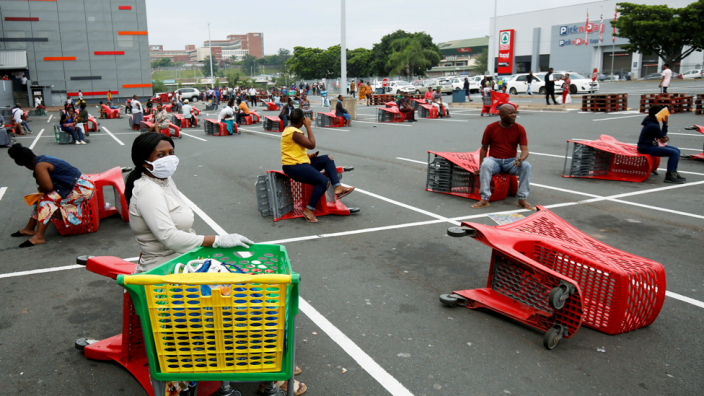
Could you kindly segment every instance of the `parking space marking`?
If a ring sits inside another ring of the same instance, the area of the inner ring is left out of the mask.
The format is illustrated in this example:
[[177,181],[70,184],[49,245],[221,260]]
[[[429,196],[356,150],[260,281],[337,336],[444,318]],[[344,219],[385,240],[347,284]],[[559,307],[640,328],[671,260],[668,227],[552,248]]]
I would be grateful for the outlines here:
[[60,271],[73,269],[80,268],[85,268],[85,266],[80,265],[73,265],[58,267],[56,267],[41,269],[27,271],[23,271],[4,274],[0,274],[0,279],[16,277],[29,275],[43,273]]
[[404,160],[405,161],[417,163],[425,165],[427,165],[427,162],[420,161],[416,160],[409,159],[401,157],[396,157],[396,159]]
[[609,118],[597,119],[592,120],[594,121],[602,121],[615,120],[628,118],[639,117],[644,117],[644,115],[640,115],[632,115],[617,117]]
[[674,135],[691,136],[700,137],[704,137],[704,134],[696,134],[682,133],[668,132],[668,134]]
[[666,290],[666,296],[697,306],[701,308],[704,308],[704,302],[699,301],[679,294],[672,292]]
[[392,395],[397,396],[412,396],[411,392],[377,363],[348,337],[300,296],[299,301],[299,306],[302,312],[307,316],[365,370],[369,374]]
[[0,187],[0,200],[2,199],[7,189],[7,187]]
[[455,122],[470,122],[467,120],[454,120],[440,119],[420,118],[417,120],[430,121],[438,121]]
[[380,125],[394,126],[403,127],[410,127],[413,125],[403,125],[398,123],[384,122],[380,123],[376,122],[372,122],[355,120],[354,122],[363,123],[373,124]]
[[189,137],[203,141],[207,141],[208,140],[198,137],[182,132],[179,133],[182,134],[186,136],[190,136]]
[[50,115],[50,116],[47,121],[48,124],[51,120],[53,116],[54,115]]
[[258,131],[254,131],[249,129],[241,128],[238,129],[240,130],[252,133],[259,134],[276,138],[280,138],[280,134],[271,133]]
[[34,149],[34,148],[38,141],[41,137],[44,131],[44,129],[41,129],[41,130],[35,138],[33,142],[32,143],[29,148],[30,150]]
[[104,127],[101,128],[108,134],[117,142],[121,145],[124,146],[125,144],[112,133],[106,128]]
[[182,193],[181,196],[186,202],[189,207],[197,214],[219,235],[225,235],[228,233],[221,227],[209,216],[194,203]]

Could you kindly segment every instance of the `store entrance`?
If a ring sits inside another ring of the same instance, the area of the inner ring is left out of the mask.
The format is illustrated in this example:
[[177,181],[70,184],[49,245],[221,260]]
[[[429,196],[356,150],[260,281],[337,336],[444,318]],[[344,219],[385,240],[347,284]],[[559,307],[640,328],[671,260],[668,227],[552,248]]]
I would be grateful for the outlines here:
[[619,79],[624,79],[628,72],[631,71],[632,54],[630,52],[620,51],[613,52],[608,49],[603,52],[603,62],[601,70],[602,73],[608,76],[612,73],[612,59],[613,61],[613,73],[615,76],[619,76]]

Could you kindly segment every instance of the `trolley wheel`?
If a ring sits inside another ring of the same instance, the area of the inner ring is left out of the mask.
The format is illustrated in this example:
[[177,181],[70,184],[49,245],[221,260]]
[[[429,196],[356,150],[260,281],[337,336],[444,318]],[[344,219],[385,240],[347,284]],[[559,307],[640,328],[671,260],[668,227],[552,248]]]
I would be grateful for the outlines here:
[[87,143],[85,144],[88,144],[90,143],[90,139],[85,139],[83,140]]
[[98,341],[93,339],[87,338],[81,338],[76,340],[74,345],[76,349],[80,350],[84,350],[85,347],[93,343],[97,342]]
[[458,304],[461,298],[458,296],[454,294],[443,294],[439,296],[439,298],[441,303],[449,307],[456,307]]
[[477,233],[478,232],[474,229],[469,227],[450,227],[447,231],[448,236],[455,237],[461,237],[468,236],[475,237]]
[[356,213],[360,212],[360,208],[348,208],[349,211],[352,215],[352,213]]
[[553,350],[557,345],[563,336],[564,330],[562,325],[556,324],[546,332],[543,341],[544,346],[549,350]]
[[480,116],[483,117],[484,115],[484,113],[480,113]]
[[552,289],[549,295],[548,304],[554,309],[559,310],[563,308],[566,300],[568,296],[562,288],[562,287],[557,287]]
[[90,258],[95,256],[87,255],[81,255],[76,258],[76,264],[85,266],[86,265],[89,258]]

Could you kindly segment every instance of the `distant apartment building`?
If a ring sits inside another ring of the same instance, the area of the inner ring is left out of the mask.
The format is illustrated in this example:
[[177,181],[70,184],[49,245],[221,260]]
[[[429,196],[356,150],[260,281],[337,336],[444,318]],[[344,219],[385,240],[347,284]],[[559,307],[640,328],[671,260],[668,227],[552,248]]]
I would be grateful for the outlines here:
[[150,45],[150,57],[152,61],[160,58],[169,57],[175,62],[195,63],[204,61],[206,57],[210,56],[212,51],[213,60],[219,62],[224,59],[228,59],[234,56],[240,61],[247,53],[254,56],[258,59],[263,57],[264,50],[263,33],[249,33],[238,35],[228,35],[226,40],[219,40],[205,41],[202,47],[197,47],[194,45],[186,45],[184,50],[164,50],[162,45]]
[[149,52],[150,50],[150,61],[154,61],[161,58],[170,58],[174,62],[181,62],[190,63],[190,57],[188,49],[184,50],[164,50],[162,45],[150,45]]

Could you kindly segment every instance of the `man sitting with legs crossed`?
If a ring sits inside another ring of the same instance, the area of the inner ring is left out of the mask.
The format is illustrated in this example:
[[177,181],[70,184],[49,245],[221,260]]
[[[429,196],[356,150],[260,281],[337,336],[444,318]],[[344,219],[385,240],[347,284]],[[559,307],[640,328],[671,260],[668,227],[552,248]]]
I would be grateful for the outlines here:
[[[520,125],[515,123],[516,111],[512,105],[506,104],[500,107],[500,121],[488,125],[484,132],[480,154],[480,169],[473,173],[480,176],[480,190],[481,200],[471,207],[477,209],[490,206],[489,201],[491,194],[491,184],[494,174],[505,173],[511,175],[518,176],[519,181],[518,194],[518,207],[530,210],[536,209],[526,201],[530,191],[531,165],[525,161],[529,155],[526,133],[525,129]],[[517,145],[521,150],[521,154],[517,157]]]

